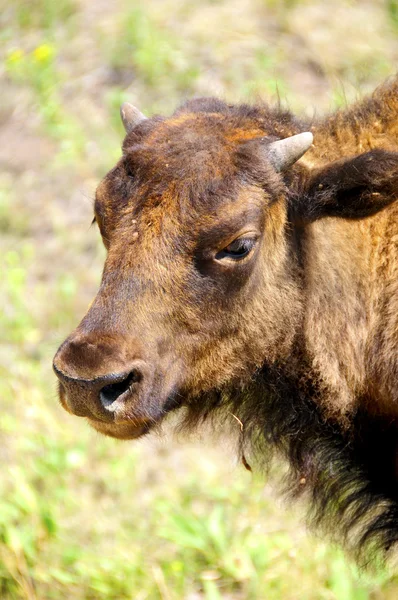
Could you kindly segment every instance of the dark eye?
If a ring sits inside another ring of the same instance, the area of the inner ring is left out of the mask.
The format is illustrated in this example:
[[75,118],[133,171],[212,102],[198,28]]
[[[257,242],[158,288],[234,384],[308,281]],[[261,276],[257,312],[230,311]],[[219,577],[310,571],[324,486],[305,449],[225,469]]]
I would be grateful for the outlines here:
[[257,239],[249,238],[238,238],[221,251],[217,253],[215,258],[218,260],[225,258],[227,258],[235,260],[239,260],[247,256],[254,247]]

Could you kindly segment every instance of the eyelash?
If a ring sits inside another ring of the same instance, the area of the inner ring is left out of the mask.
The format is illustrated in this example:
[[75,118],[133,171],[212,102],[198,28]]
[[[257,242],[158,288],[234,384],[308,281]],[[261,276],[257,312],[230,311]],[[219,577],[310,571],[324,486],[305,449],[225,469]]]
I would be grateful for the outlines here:
[[222,260],[226,258],[231,260],[238,261],[248,256],[254,247],[256,243],[256,239],[252,238],[238,238],[229,244],[229,245],[215,255],[216,260]]

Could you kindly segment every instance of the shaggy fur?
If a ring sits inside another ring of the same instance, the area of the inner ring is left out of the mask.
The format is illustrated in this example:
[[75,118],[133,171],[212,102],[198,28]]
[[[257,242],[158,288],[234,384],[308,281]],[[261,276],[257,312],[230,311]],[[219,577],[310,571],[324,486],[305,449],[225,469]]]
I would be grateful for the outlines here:
[[309,506],[308,524],[325,532],[332,540],[343,544],[363,566],[381,554],[387,557],[398,541],[398,509],[396,479],[392,476],[395,466],[393,457],[396,450],[396,425],[376,420],[370,422],[368,416],[358,411],[352,421],[351,432],[326,418],[315,399],[319,396],[319,390],[311,389],[313,383],[297,379],[298,372],[290,373],[291,367],[265,367],[252,384],[238,391],[234,388],[202,397],[191,404],[181,428],[194,429],[210,418],[217,429],[220,422],[228,422],[233,414],[241,422],[240,453],[246,465],[246,456],[267,471],[273,458],[284,458],[289,466],[288,474],[284,476],[283,487],[289,499],[305,498]]
[[[57,352],[53,365],[60,380],[60,401],[68,411],[87,418],[98,431],[124,440],[145,434],[170,412],[185,406],[184,426],[194,427],[210,418],[222,428],[230,412],[242,422],[242,447],[266,465],[274,454],[285,458],[290,468],[288,488],[292,496],[307,495],[311,520],[367,559],[376,548],[388,554],[398,542],[398,289],[398,150],[398,79],[392,80],[356,106],[311,123],[298,120],[288,112],[266,106],[232,106],[212,98],[186,102],[171,118],[156,117],[142,121],[125,136],[122,159],[98,186],[94,213],[108,252],[101,287],[86,317]],[[297,163],[282,173],[275,171],[266,151],[271,142],[308,130],[314,133],[314,145]],[[231,260],[226,250],[241,237],[252,242],[252,249],[242,261]]]

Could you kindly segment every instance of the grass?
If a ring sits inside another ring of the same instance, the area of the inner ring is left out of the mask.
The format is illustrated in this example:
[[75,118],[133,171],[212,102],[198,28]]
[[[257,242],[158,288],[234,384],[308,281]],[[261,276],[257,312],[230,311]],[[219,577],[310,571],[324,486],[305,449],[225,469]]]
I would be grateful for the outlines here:
[[198,74],[198,69],[187,59],[181,46],[178,42],[178,38],[173,39],[142,8],[137,7],[120,16],[117,31],[117,43],[112,43],[110,61],[115,68],[135,73],[142,80],[145,85],[158,88],[163,86],[172,79],[174,88],[185,91],[190,88]]
[[[398,579],[386,571],[367,575],[358,573],[341,551],[306,533],[301,510],[282,507],[261,475],[254,477],[231,461],[229,446],[215,449],[207,439],[185,442],[151,439],[132,444],[102,438],[59,408],[50,360],[58,345],[79,321],[98,286],[104,254],[94,228],[90,228],[94,187],[119,156],[122,129],[118,115],[119,102],[130,99],[147,112],[169,112],[188,96],[216,94],[235,101],[277,96],[307,114],[349,101],[361,90],[371,89],[390,71],[398,55],[395,2],[352,3],[338,0],[336,11],[355,10],[356,33],[346,36],[331,8],[316,0],[276,2],[266,0],[183,2],[149,0],[137,9],[127,0],[87,2],[36,0],[29,3],[0,0],[1,84],[0,131],[0,456],[3,467],[0,488],[0,597],[5,600],[96,599],[229,600],[391,600],[398,595]],[[359,25],[372,23],[374,37],[362,40]],[[327,22],[328,43],[316,37]]]
[[15,0],[12,4],[8,4],[7,8],[14,23],[14,28],[24,30],[43,29],[51,33],[59,23],[66,23],[76,12],[76,3],[71,0],[59,0],[55,3],[50,0],[30,0],[28,4],[25,0]]

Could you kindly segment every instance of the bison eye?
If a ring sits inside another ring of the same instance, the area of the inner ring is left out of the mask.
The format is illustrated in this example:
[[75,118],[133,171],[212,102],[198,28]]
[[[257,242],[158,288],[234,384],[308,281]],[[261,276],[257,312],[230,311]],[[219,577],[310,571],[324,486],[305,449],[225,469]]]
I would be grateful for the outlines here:
[[256,243],[256,238],[242,237],[235,240],[221,251],[217,253],[215,259],[220,260],[226,258],[234,260],[239,260],[247,256],[251,251],[254,247]]

